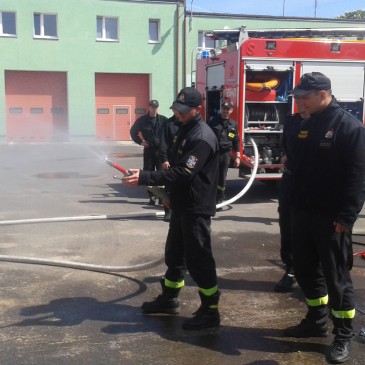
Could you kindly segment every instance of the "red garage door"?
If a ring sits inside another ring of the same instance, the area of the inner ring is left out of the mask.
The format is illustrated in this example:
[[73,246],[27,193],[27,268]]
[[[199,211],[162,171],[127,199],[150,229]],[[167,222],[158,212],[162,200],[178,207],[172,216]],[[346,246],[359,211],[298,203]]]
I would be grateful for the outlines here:
[[96,138],[99,140],[120,140],[125,141],[130,139],[129,131],[131,126],[140,115],[145,113],[149,98],[149,75],[145,74],[96,74],[95,79],[96,101]]
[[43,141],[64,140],[68,139],[67,81],[67,73],[59,72],[8,71],[5,71],[5,78],[6,105],[7,131],[7,141]]

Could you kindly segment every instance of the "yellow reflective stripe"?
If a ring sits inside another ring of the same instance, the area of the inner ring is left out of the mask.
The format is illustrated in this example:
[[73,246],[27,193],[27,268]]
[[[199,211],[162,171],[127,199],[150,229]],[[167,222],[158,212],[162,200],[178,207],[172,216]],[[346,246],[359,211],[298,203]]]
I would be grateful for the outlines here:
[[307,305],[312,307],[324,305],[328,304],[328,295],[326,295],[326,296],[314,299],[310,299],[306,298]]
[[219,186],[218,184],[217,189],[217,190],[221,190],[224,191],[225,190],[225,186]]
[[350,310],[346,311],[336,311],[332,309],[331,311],[333,316],[336,318],[347,319],[351,319],[355,317],[355,309]]
[[183,280],[180,282],[174,282],[169,280],[165,278],[164,280],[164,284],[166,287],[175,289],[180,288],[184,286],[184,280]]
[[205,296],[210,296],[215,294],[218,290],[218,285],[217,285],[209,289],[207,289],[199,288],[199,291]]

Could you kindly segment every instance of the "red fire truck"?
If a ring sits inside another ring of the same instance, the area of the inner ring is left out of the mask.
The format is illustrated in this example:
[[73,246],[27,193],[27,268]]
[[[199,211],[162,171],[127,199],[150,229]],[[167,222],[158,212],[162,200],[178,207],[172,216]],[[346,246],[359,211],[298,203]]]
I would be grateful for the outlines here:
[[295,106],[287,92],[295,86],[304,73],[316,71],[322,72],[331,79],[333,93],[340,105],[365,123],[364,95],[365,91],[365,28],[300,29],[248,30],[244,27],[232,30],[221,30],[206,32],[205,36],[212,38],[221,47],[209,50],[199,49],[195,72],[191,73],[197,77],[192,82],[204,97],[203,114],[206,120],[219,112],[221,101],[226,99],[234,103],[234,113],[231,117],[238,123],[241,140],[241,160],[240,177],[249,177],[253,165],[254,154],[252,140],[257,144],[259,163],[256,178],[263,180],[277,180],[281,178],[282,136],[283,124],[287,115],[295,112]]

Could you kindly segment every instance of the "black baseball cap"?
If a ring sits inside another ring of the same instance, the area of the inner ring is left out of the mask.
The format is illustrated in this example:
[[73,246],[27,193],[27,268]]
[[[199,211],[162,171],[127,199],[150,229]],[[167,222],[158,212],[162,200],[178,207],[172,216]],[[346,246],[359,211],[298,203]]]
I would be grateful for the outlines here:
[[230,109],[233,108],[233,102],[229,101],[224,101],[221,103],[221,107],[224,108]]
[[154,108],[158,108],[159,106],[159,102],[156,100],[150,100],[149,102],[149,106],[153,107]]
[[202,98],[201,95],[195,88],[191,87],[186,87],[181,90],[178,94],[176,99],[173,103],[170,109],[174,109],[181,113],[187,113],[193,108],[200,106],[202,102]]
[[312,73],[307,73],[302,76],[299,82],[293,90],[288,91],[288,95],[299,96],[303,96],[308,94],[312,92],[324,90],[331,90],[331,82],[329,78],[323,74],[319,72],[310,72]]

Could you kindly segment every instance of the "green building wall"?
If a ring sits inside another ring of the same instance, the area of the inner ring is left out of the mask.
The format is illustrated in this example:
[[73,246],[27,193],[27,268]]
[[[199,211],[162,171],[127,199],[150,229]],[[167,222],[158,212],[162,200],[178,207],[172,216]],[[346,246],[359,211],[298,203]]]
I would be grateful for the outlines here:
[[[194,50],[198,45],[198,31],[213,29],[236,28],[245,25],[250,29],[304,27],[344,27],[364,26],[363,22],[357,22],[318,19],[241,16],[225,14],[187,13],[184,18],[184,2],[180,0],[172,1],[94,0],[1,0],[0,11],[16,11],[17,37],[0,37],[0,136],[6,136],[5,89],[5,71],[59,71],[67,73],[69,135],[74,136],[95,136],[95,73],[150,74],[150,97],[161,101],[160,114],[170,115],[169,107],[178,90],[184,86],[184,80],[189,86],[192,66],[190,61]],[[33,39],[33,12],[57,14],[58,24],[58,40]],[[102,42],[96,40],[96,16],[119,17],[119,42]],[[149,45],[149,19],[160,19],[160,27],[161,43]]]
[[[73,0],[29,0],[25,1],[1,0],[0,11],[16,11],[17,38],[0,37],[0,85],[0,134],[5,135],[6,124],[5,119],[5,97],[4,70],[41,71],[67,71],[68,93],[69,135],[95,135],[95,73],[139,73],[150,74],[151,89],[150,96],[161,101],[161,113],[168,113],[176,89],[175,80],[176,4],[170,3],[145,3],[129,1]],[[58,14],[58,40],[33,39],[33,12]],[[119,17],[119,42],[104,42],[96,40],[96,16]],[[149,19],[160,19],[161,44],[148,44],[149,34]]]

